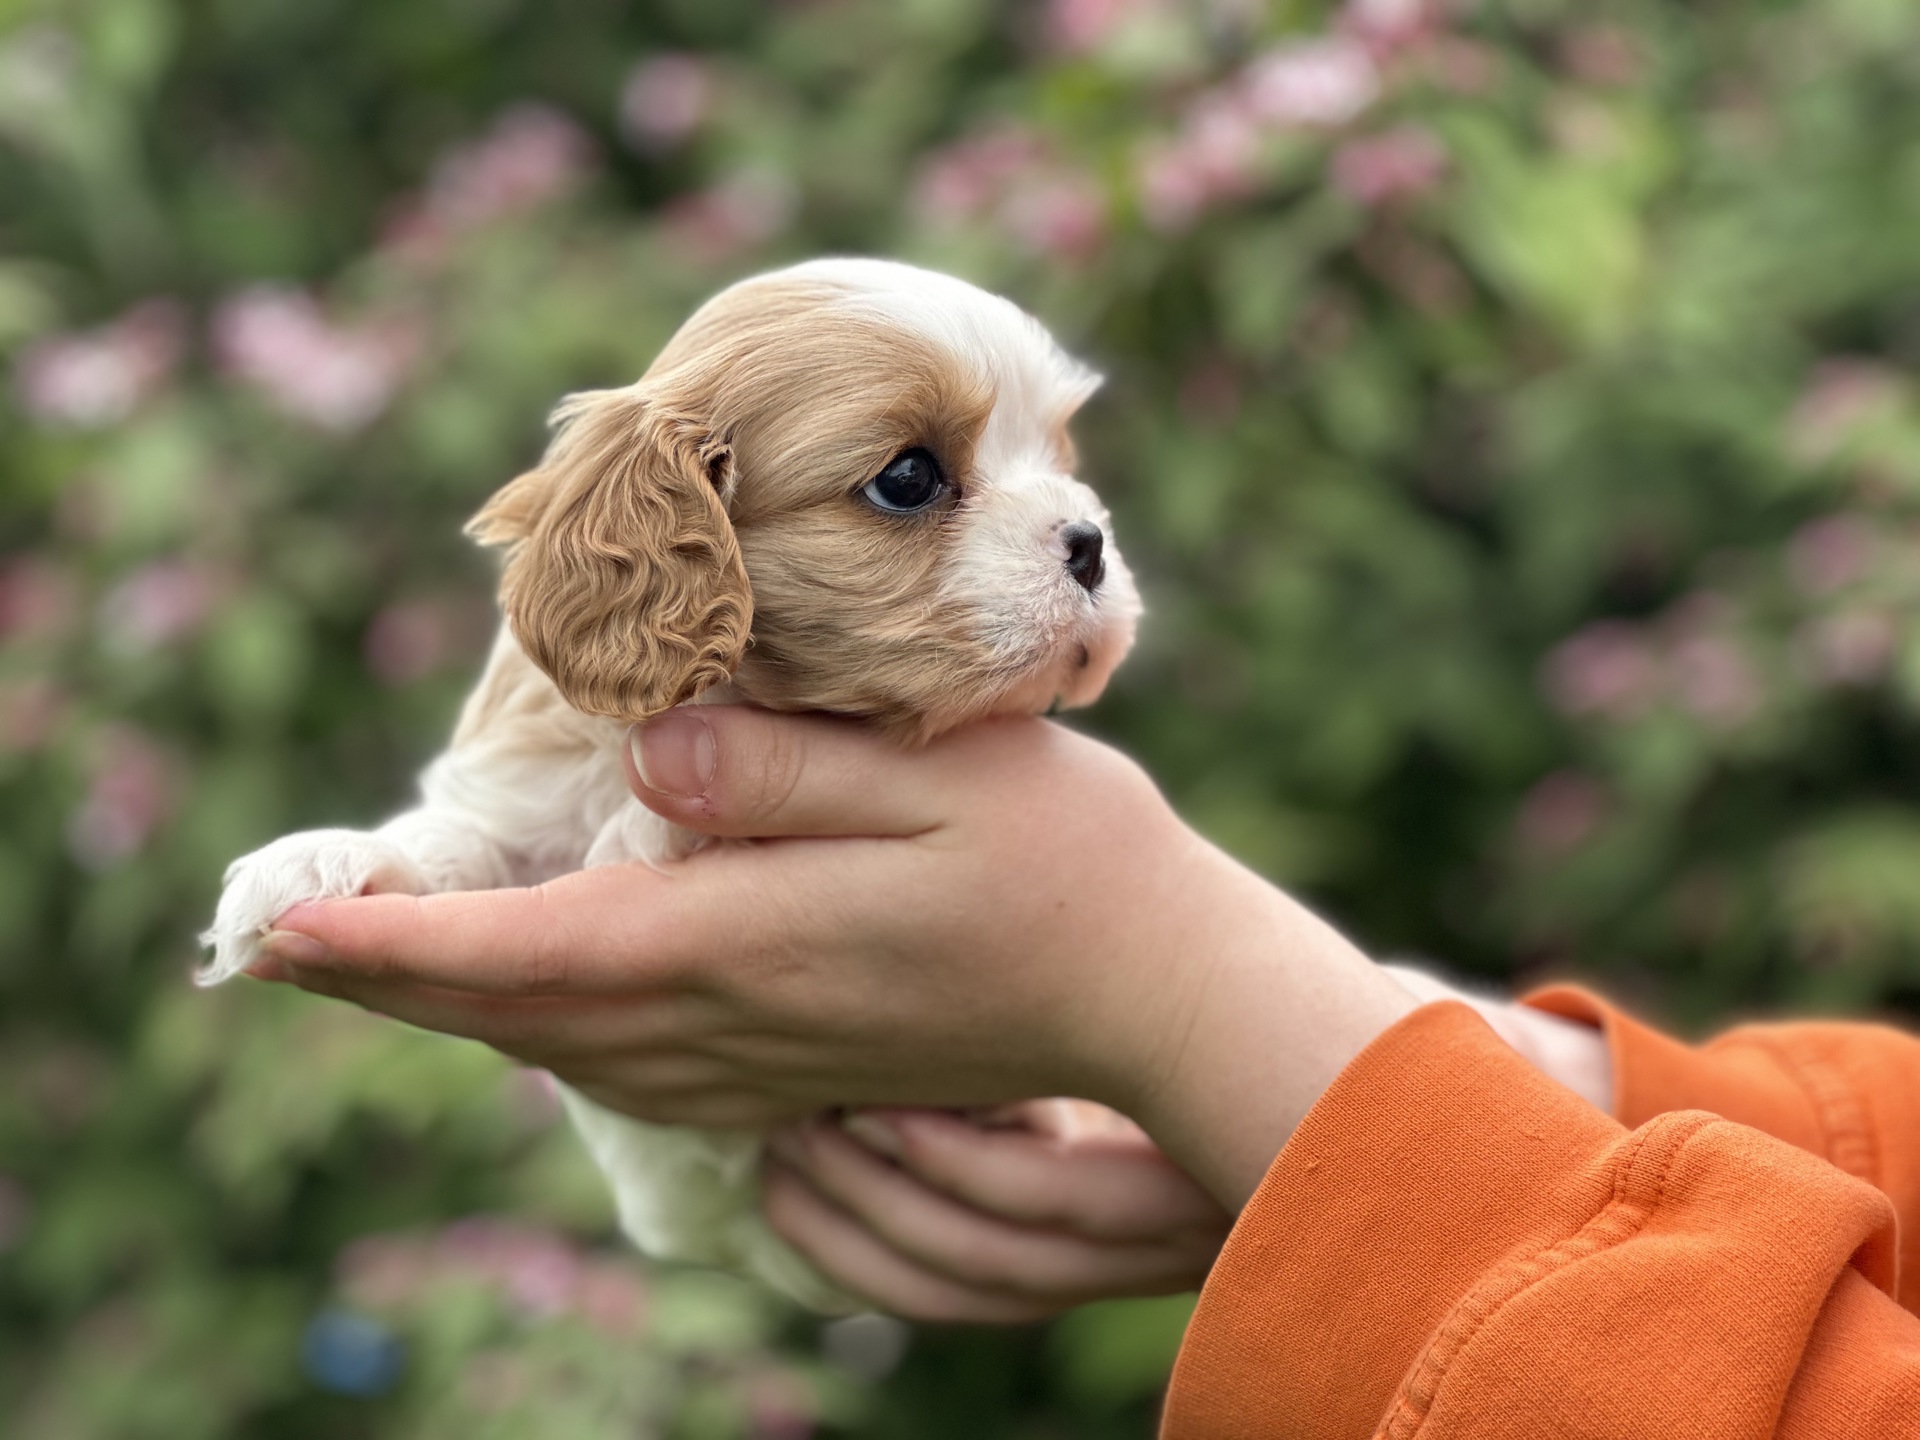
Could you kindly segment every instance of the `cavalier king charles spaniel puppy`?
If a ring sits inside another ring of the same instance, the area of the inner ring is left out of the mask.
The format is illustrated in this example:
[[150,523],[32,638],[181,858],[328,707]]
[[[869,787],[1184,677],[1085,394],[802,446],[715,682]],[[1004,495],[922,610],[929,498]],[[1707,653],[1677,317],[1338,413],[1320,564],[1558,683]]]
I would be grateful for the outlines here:
[[[1130,646],[1141,605],[1099,499],[1076,475],[1068,422],[1099,382],[1017,306],[951,277],[876,259],[826,259],[747,279],[703,304],[634,385],[567,397],[542,462],[498,491],[468,526],[476,540],[506,552],[499,593],[505,622],[447,749],[423,773],[420,805],[372,831],[320,830],[283,837],[228,869],[200,982],[213,985],[246,969],[273,920],[298,902],[380,891],[419,893],[530,885],[588,866],[681,859],[705,839],[670,825],[630,797],[622,763],[627,726],[684,703],[739,703],[865,718],[910,743],[979,717],[1092,702]],[[744,1270],[820,1310],[851,1303],[769,1230],[757,1211],[758,1135],[637,1122],[563,1089],[569,1112],[613,1188],[623,1228],[647,1254]]]

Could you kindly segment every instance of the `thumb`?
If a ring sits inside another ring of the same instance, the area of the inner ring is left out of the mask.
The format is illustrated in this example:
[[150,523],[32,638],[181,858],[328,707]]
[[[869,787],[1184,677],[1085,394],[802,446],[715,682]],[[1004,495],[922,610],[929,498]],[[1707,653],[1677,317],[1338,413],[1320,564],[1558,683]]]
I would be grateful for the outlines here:
[[678,708],[630,729],[626,751],[627,779],[636,798],[663,817],[706,834],[732,837],[913,835],[938,827],[945,816],[940,769],[929,751],[909,751],[859,723],[825,717],[785,715],[742,706],[695,705]]

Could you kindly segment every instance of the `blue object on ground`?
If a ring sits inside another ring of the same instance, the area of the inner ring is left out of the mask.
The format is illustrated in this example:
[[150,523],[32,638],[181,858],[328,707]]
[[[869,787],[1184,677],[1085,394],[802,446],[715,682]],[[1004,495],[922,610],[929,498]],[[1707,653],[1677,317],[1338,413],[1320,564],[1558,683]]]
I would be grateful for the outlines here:
[[300,1357],[304,1372],[318,1387],[340,1395],[369,1398],[388,1393],[398,1382],[405,1366],[404,1343],[386,1324],[368,1316],[334,1306],[318,1312],[306,1327],[301,1343]]

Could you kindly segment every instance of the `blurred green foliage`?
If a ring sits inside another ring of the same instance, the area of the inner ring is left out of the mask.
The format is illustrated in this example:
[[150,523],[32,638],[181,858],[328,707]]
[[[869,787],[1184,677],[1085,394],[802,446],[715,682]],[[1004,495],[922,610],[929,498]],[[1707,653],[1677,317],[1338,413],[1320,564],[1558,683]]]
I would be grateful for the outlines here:
[[820,1328],[726,1277],[650,1270],[612,1244],[604,1199],[537,1082],[484,1052],[255,985],[199,995],[183,983],[225,860],[294,827],[378,820],[441,741],[491,627],[489,566],[458,538],[459,521],[541,447],[544,411],[566,389],[628,380],[697,300],[740,273],[828,250],[879,251],[947,268],[1020,299],[1110,374],[1079,435],[1152,610],[1139,653],[1088,725],[1138,753],[1197,826],[1339,916],[1364,942],[1510,983],[1575,972],[1683,1026],[1778,1007],[1911,1012],[1920,1001],[1920,632],[1920,12],[1895,0],[1654,3],[1175,0],[663,0],[637,7],[592,0],[3,0],[0,31],[0,810],[0,1423],[11,1437],[1142,1435],[1187,1302],[1092,1306],[1043,1331],[939,1333]]

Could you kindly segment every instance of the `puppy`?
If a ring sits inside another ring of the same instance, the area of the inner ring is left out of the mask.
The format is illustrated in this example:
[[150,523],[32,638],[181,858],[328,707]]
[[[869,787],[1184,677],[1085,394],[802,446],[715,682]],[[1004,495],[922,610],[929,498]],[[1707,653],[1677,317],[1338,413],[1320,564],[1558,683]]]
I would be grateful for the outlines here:
[[[975,718],[1091,702],[1130,646],[1141,605],[1098,497],[1077,479],[1067,423],[1099,381],[1012,303],[947,276],[877,260],[829,259],[741,281],[702,305],[634,385],[566,398],[544,459],[494,495],[467,528],[478,541],[506,551],[499,596],[506,621],[447,750],[423,773],[421,806],[370,832],[323,830],[286,836],[228,869],[200,982],[214,985],[247,968],[272,921],[297,902],[379,891],[422,893],[534,884],[586,866],[683,858],[702,842],[631,799],[621,760],[627,725],[689,701],[825,711],[868,720],[910,744]],[[624,1230],[648,1254],[739,1269],[820,1310],[851,1303],[765,1227],[757,1208],[758,1135],[645,1124],[563,1091],[569,1112],[613,1188]]]

